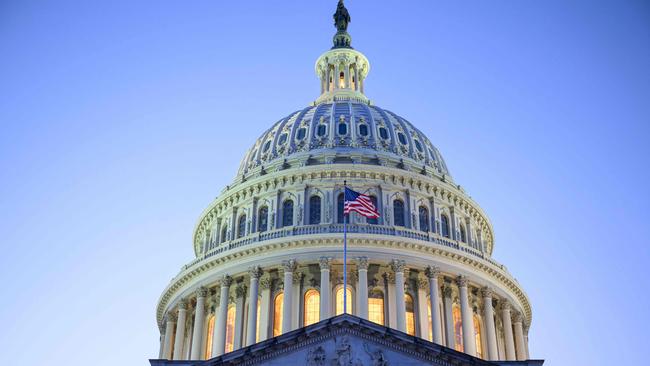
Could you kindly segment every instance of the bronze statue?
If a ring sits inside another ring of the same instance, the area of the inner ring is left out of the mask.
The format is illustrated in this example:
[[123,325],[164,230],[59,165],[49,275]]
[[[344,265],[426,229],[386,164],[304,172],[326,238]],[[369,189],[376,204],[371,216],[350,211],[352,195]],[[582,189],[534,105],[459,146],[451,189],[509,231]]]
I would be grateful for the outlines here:
[[343,0],[338,0],[337,10],[333,16],[335,23],[334,23],[336,27],[339,32],[343,32],[347,31],[347,27],[351,20],[350,16],[347,10],[344,5]]

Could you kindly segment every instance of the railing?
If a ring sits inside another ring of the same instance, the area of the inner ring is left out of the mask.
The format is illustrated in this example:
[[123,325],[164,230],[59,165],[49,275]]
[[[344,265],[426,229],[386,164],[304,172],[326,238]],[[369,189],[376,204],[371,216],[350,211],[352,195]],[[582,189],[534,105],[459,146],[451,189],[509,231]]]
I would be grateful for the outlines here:
[[[294,236],[343,233],[343,224],[321,224],[319,225],[310,225],[286,227],[263,232],[259,232],[240,238],[233,240],[229,240],[222,243],[212,243],[207,253],[201,257],[197,258],[182,267],[183,270],[191,267],[204,259],[212,257],[233,249],[244,247],[253,243],[287,237]],[[424,232],[401,227],[387,226],[367,224],[347,224],[347,233],[357,234],[384,235],[402,237],[433,243],[458,250],[487,261],[498,268],[505,270],[504,266],[496,262],[479,250],[461,243],[457,241],[448,239],[437,234],[429,232]]]

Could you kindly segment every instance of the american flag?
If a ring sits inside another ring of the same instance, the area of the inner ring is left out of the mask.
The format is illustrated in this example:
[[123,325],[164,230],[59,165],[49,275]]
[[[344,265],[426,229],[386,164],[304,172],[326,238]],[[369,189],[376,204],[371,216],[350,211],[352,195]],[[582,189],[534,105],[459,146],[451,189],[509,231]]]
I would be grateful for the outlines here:
[[353,211],[358,213],[368,218],[379,218],[379,214],[377,210],[370,197],[370,196],[363,194],[357,192],[346,187],[345,190],[344,213],[346,215]]

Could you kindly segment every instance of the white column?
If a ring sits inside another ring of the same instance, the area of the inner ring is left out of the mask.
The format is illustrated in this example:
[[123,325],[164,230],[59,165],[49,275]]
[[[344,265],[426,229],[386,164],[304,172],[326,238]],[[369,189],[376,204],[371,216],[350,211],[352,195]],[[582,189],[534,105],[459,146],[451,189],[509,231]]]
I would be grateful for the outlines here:
[[442,333],[442,327],[441,316],[438,304],[439,294],[438,275],[439,277],[440,270],[436,267],[431,266],[426,269],[425,273],[429,280],[429,291],[431,319],[432,335],[432,342],[439,344],[443,344]]
[[199,287],[196,292],[197,299],[196,303],[193,335],[192,340],[191,353],[190,360],[201,360],[201,353],[203,345],[203,339],[205,319],[205,304],[208,291],[205,287]]
[[183,345],[185,338],[185,326],[187,310],[187,302],[183,299],[179,301],[178,308],[178,317],[176,330],[175,335],[174,349],[173,358],[175,360],[182,360]]
[[303,307],[301,306],[302,294],[302,283],[304,276],[303,272],[294,272],[293,279],[292,304],[292,308],[291,327],[289,330],[294,330],[300,328],[300,313]]
[[292,318],[292,309],[293,301],[292,297],[293,283],[293,273],[296,268],[296,263],[295,259],[283,261],[282,265],[284,272],[284,283],[283,306],[282,329],[283,334],[288,332],[291,330]]
[[247,337],[246,346],[248,346],[256,343],[257,336],[256,332],[257,324],[257,306],[259,287],[259,279],[262,274],[262,270],[259,266],[255,266],[249,270],[250,281],[249,292],[249,301],[248,318]]
[[404,276],[405,260],[400,260],[394,259],[391,263],[391,267],[395,275],[395,287],[396,291],[395,295],[396,299],[396,320],[397,330],[404,332],[406,332],[406,318],[405,299]]
[[245,299],[247,288],[245,285],[240,283],[235,289],[235,326],[234,330],[233,351],[241,348],[243,340]]
[[335,66],[334,71],[335,69],[335,73],[333,78],[334,90],[338,90],[339,88],[340,72],[338,62]]
[[232,282],[232,277],[225,274],[221,280],[220,299],[218,313],[216,316],[216,321],[213,334],[212,357],[215,357],[221,355],[225,352],[225,348],[227,320],[227,315],[229,300],[229,288]]
[[492,301],[493,292],[490,288],[486,287],[482,289],[481,293],[483,297],[484,307],[484,314],[485,332],[488,349],[488,360],[498,360],[497,340],[496,335],[496,329],[494,321],[494,311]]
[[358,257],[357,260],[358,277],[357,294],[358,303],[357,304],[357,315],[361,318],[368,319],[368,257]]
[[427,280],[422,273],[418,276],[417,283],[417,300],[418,304],[417,309],[418,311],[417,318],[419,325],[419,337],[425,339],[429,340],[429,326],[428,315],[427,294],[429,285]]
[[504,333],[506,353],[506,360],[511,361],[516,360],[515,347],[514,343],[512,326],[511,317],[511,307],[509,303],[504,301],[502,304],[501,311]]
[[445,316],[445,324],[446,346],[450,348],[455,348],[455,338],[453,316],[453,304],[452,295],[453,291],[451,287],[447,285],[444,285],[443,290],[443,304]]
[[330,83],[331,71],[329,63],[327,66],[326,72],[326,76],[325,86],[326,84],[325,90],[326,92],[330,92]]
[[358,65],[356,62],[354,65],[354,89],[355,91],[359,91],[359,72]]
[[165,337],[163,345],[162,359],[171,359],[172,353],[172,349],[173,345],[172,344],[173,334],[176,323],[177,318],[175,314],[169,313],[166,320]]
[[330,296],[332,291],[331,292],[330,275],[330,259],[326,257],[321,257],[319,261],[320,267],[320,320],[328,319],[331,315],[331,300]]
[[513,323],[514,327],[514,334],[516,350],[516,354],[517,360],[526,360],[527,357],[526,352],[526,347],[524,338],[523,327],[523,317],[521,313],[517,312],[514,315]]
[[397,323],[396,318],[396,294],[395,277],[394,273],[385,273],[383,276],[387,284],[386,289],[386,296],[385,302],[388,312],[387,320],[386,324],[388,327],[395,328]]
[[260,309],[259,332],[259,342],[266,340],[268,336],[270,314],[271,312],[271,279],[266,275],[260,279],[259,285],[261,290]]
[[459,289],[463,335],[463,345],[464,353],[468,354],[472,356],[476,356],[476,349],[475,334],[473,318],[473,311],[469,303],[468,289],[467,287],[468,279],[464,276],[458,276],[457,281]]

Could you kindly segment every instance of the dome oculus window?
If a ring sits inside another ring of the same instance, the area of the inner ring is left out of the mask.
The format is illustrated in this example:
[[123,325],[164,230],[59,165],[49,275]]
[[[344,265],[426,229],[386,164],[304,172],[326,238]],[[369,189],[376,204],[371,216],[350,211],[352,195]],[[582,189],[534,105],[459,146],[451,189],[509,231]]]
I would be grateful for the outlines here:
[[347,124],[345,123],[340,123],[338,126],[338,134],[341,135],[347,135]]
[[302,127],[298,129],[297,134],[297,139],[299,140],[303,140],[305,138],[306,134],[306,128],[304,127]]
[[379,134],[382,139],[387,140],[389,138],[388,134],[388,130],[384,127],[380,127],[379,130]]
[[406,137],[402,132],[398,132],[398,139],[401,144],[406,145],[407,143]]
[[360,125],[359,126],[359,134],[364,137],[368,136],[368,126],[366,124],[362,124]]

